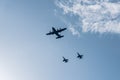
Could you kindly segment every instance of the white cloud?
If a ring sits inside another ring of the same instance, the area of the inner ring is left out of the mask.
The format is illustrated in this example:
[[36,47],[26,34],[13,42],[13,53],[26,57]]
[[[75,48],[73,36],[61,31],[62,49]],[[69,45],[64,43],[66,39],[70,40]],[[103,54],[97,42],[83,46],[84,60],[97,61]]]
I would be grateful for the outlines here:
[[[63,0],[59,1],[56,2],[58,3],[56,3],[59,8],[63,9],[64,13],[67,14],[72,14],[76,16],[78,16],[79,21],[78,22],[82,23],[82,26],[79,26],[82,28],[82,32],[89,32],[87,31],[94,32],[104,33],[108,32],[112,33],[116,33],[120,34],[120,2],[115,2],[113,3],[108,0]],[[72,28],[71,27],[71,31],[74,33],[74,29]],[[76,32],[75,32],[76,35],[78,33]]]
[[70,33],[71,31],[73,35],[81,36],[80,35],[80,34],[78,30],[76,30],[72,25],[69,27]]

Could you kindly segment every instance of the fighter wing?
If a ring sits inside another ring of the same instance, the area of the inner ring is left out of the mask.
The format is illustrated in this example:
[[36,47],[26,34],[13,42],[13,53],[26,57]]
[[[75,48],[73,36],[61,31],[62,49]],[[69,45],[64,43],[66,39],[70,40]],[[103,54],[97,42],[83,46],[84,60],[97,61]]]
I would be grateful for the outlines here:
[[54,32],[50,32],[45,35],[52,35],[56,33]]
[[64,57],[61,58],[66,59]]
[[67,29],[68,28],[64,28],[62,29],[58,29],[57,31],[58,33],[63,31]]
[[79,56],[80,55],[77,51],[77,55]]

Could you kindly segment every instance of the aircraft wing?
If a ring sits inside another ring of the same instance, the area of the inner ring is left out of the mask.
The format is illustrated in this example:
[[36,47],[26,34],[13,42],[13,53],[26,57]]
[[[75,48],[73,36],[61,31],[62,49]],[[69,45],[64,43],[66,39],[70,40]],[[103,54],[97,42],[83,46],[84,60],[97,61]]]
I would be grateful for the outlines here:
[[62,29],[58,29],[57,31],[58,33],[63,31],[67,29],[68,28],[64,28]]
[[54,32],[50,32],[45,35],[51,35],[56,34]]

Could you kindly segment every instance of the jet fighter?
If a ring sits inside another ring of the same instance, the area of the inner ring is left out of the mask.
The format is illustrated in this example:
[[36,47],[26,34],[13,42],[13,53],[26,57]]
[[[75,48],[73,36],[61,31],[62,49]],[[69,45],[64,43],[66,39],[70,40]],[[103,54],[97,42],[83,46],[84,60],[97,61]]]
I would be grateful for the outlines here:
[[66,59],[64,56],[63,58],[63,62],[67,63],[69,60],[70,59]]
[[78,54],[77,58],[82,59],[83,57],[83,55],[80,55],[77,51],[77,56]]

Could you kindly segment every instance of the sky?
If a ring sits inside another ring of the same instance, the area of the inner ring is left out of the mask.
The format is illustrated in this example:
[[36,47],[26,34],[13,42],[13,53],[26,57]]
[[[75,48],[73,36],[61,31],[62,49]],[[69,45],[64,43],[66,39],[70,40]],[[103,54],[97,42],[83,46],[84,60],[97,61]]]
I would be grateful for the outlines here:
[[[120,0],[0,0],[0,58],[0,80],[119,80],[120,78],[120,48],[120,8]],[[65,37],[60,39],[55,39],[56,35],[50,36],[44,35],[51,30],[52,27],[59,28],[65,28],[66,26],[67,30],[61,33]],[[62,63],[62,56],[69,59],[69,63]],[[76,58],[78,52],[83,55],[83,59],[80,60]]]

